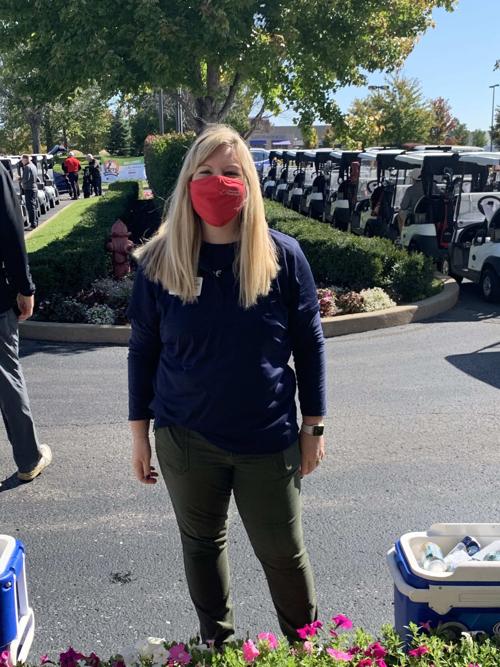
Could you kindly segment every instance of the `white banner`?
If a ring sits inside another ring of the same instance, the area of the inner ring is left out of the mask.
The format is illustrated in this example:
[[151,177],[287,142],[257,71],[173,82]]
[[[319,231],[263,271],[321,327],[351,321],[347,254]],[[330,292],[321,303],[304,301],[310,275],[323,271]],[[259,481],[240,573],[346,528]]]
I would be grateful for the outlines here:
[[101,166],[101,177],[103,183],[111,183],[118,180],[146,180],[145,164],[139,162],[121,165],[116,161],[111,159],[104,160]]

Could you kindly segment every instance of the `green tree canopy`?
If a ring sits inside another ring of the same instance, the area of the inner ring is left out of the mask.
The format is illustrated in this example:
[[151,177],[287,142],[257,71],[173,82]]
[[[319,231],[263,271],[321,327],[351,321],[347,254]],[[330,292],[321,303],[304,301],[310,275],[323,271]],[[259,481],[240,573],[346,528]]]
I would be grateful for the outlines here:
[[473,146],[482,147],[486,146],[488,139],[486,130],[477,129],[471,132],[470,141]]
[[[226,118],[242,85],[249,85],[258,92],[266,109],[280,102],[299,111],[310,111],[327,122],[335,121],[339,112],[332,95],[342,86],[365,83],[367,73],[380,69],[391,70],[400,65],[411,51],[417,39],[432,23],[432,10],[436,7],[453,8],[455,0],[393,0],[389,3],[376,0],[237,0],[120,0],[118,12],[116,3],[81,0],[77,3],[60,0],[2,0],[0,7],[0,50],[14,44],[23,44],[23,66],[30,70],[42,70],[46,78],[46,101],[65,95],[77,86],[85,87],[94,80],[104,86],[109,94],[136,92],[143,86],[177,91],[180,86],[190,91],[195,101],[195,110],[186,109],[199,131],[208,122],[221,121]],[[76,37],[81,48],[72,48]]]
[[128,123],[124,118],[121,109],[118,108],[113,115],[109,131],[106,149],[113,155],[128,155],[130,152],[130,133]]

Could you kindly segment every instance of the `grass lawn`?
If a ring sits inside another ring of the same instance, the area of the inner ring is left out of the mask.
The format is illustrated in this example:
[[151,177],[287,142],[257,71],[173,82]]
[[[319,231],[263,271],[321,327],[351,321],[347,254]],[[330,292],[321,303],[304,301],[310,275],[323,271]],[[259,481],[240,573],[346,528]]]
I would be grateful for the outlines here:
[[70,233],[79,219],[81,214],[90,206],[96,202],[96,198],[89,198],[76,201],[64,209],[52,219],[48,221],[34,231],[30,235],[26,240],[26,244],[28,253],[33,253],[44,247],[57,239],[62,239]]

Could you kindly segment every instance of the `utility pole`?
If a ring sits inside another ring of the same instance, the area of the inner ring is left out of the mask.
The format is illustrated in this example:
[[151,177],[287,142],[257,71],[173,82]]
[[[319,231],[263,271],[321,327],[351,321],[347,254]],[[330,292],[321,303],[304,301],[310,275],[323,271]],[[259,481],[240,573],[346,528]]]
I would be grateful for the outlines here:
[[500,84],[495,84],[490,86],[489,86],[492,90],[492,112],[491,119],[490,142],[490,151],[493,151],[493,143],[494,123],[495,101],[495,90]]
[[164,134],[165,130],[164,123],[164,96],[163,89],[160,89],[159,94],[159,128],[160,134]]
[[182,93],[182,88],[179,87],[177,90],[176,114],[176,130],[179,134],[184,132],[184,118],[182,105],[180,101]]

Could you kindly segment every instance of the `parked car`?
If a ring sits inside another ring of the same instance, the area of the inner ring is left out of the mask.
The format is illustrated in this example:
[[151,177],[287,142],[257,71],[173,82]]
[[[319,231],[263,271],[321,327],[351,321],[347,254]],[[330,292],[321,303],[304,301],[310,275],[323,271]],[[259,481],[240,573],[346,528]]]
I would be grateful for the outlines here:
[[269,164],[269,157],[270,151],[263,149],[251,148],[250,151],[259,176],[262,177],[264,170]]

